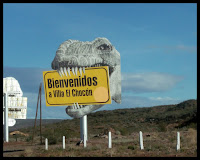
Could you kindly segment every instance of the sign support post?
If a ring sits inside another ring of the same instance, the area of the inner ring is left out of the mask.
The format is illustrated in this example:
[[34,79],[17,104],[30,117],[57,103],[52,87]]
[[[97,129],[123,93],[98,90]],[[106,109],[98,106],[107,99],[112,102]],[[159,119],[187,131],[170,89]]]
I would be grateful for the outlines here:
[[84,147],[85,149],[87,145],[86,144],[87,142],[86,135],[83,135],[84,139],[84,141],[83,139]]
[[9,134],[8,119],[8,111],[7,100],[8,94],[6,93],[4,93],[4,104],[5,108],[4,109],[4,140],[5,142],[9,142]]
[[86,142],[88,140],[87,127],[87,115],[84,115],[84,116],[80,118],[80,135],[81,133],[80,137],[81,135],[81,140],[84,140],[84,134],[85,136]]

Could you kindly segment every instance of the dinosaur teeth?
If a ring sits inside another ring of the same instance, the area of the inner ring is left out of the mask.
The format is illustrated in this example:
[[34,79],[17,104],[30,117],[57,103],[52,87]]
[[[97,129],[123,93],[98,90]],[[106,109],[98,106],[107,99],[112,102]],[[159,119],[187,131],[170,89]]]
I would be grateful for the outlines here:
[[60,70],[57,70],[58,74],[59,72],[60,77],[62,77],[62,74]]
[[78,67],[75,67],[75,73],[77,77],[77,75]]
[[[82,73],[85,74],[85,68],[91,67],[93,66],[76,67],[78,66],[75,67],[61,67],[58,69],[57,70],[58,74],[59,72],[60,77],[62,77],[66,75],[67,77],[68,75],[71,76],[70,73],[70,69],[72,71],[73,75],[77,75],[76,76],[78,75],[78,71],[82,77]],[[98,63],[96,64],[94,64],[93,67],[99,67],[102,65]],[[95,61],[97,62],[101,60],[96,59]]]
[[79,105],[77,101],[76,103],[75,103],[70,106],[68,106],[68,109],[80,109],[85,107],[85,105]]
[[63,76],[64,76],[64,72],[62,67],[61,66],[60,71],[62,75]]
[[81,108],[80,107],[78,103],[76,102],[77,109]]
[[72,68],[72,72],[75,76],[75,71],[73,66]]
[[73,104],[73,109],[79,109],[80,107],[78,103],[77,102]]
[[[58,74],[59,72],[60,77],[62,77],[66,75],[67,77],[68,75],[71,76],[70,73],[70,69],[72,72],[72,74],[77,76],[78,75],[78,71],[82,77],[82,73],[85,74],[85,68],[91,67],[93,66],[76,67],[78,66],[74,67],[61,67],[58,69],[57,70]],[[93,67],[98,67],[102,66],[98,63],[96,64],[94,64]],[[100,60],[96,59],[96,62]]]
[[82,68],[80,66],[79,70],[81,77],[82,75]]
[[70,76],[71,76],[70,73],[70,66],[69,68],[68,66],[67,71],[69,75]]
[[68,76],[68,75],[71,76],[70,74],[70,70],[71,70],[74,76],[75,74],[77,77],[78,73],[79,72],[82,77],[82,71],[85,75],[85,68],[89,67],[87,66],[84,67],[71,67],[72,68],[70,69],[70,67],[59,67],[61,68],[57,69],[58,74],[59,72],[60,77],[65,76],[65,75]]
[[67,76],[67,71],[65,66],[64,69],[63,69],[66,76]]

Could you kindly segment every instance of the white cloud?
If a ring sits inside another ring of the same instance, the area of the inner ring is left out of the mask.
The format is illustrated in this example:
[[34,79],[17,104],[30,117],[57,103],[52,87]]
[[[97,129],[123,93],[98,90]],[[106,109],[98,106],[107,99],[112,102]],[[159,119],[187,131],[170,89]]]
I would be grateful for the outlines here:
[[156,92],[166,91],[172,88],[176,85],[176,83],[182,80],[183,78],[183,77],[175,75],[168,74],[166,73],[151,72],[149,73],[142,73],[132,74],[134,73],[128,74],[122,74],[122,91],[129,91],[137,93]]
[[178,100],[170,97],[149,97],[150,100],[159,101],[169,101]]
[[128,108],[145,107],[149,107],[163,105],[177,104],[183,101],[185,101],[184,100],[176,98],[168,97],[148,97],[138,96],[134,96],[128,95],[130,96],[122,96],[122,103],[120,104],[113,103],[109,105],[105,105],[101,108],[96,111],[105,110],[121,109]]

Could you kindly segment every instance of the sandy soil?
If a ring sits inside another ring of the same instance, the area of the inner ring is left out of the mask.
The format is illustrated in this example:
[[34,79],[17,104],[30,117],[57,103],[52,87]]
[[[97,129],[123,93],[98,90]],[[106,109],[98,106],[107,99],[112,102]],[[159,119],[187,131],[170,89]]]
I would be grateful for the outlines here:
[[66,140],[66,148],[64,151],[62,147],[62,142],[57,142],[57,144],[51,145],[48,146],[48,150],[45,150],[45,144],[40,145],[38,136],[32,145],[31,141],[27,142],[22,138],[16,142],[14,138],[11,138],[9,143],[3,143],[3,157],[197,157],[197,142],[195,137],[197,133],[193,130],[181,132],[181,150],[176,152],[176,134],[172,132],[168,133],[162,132],[143,133],[144,145],[144,150],[141,150],[139,144],[139,135],[136,133],[132,133],[134,134],[128,136],[114,135],[112,137],[112,149],[108,149],[108,140],[106,136],[106,138],[90,136],[85,149],[82,143],[80,146],[76,146],[76,144],[79,140],[79,138],[72,138]]

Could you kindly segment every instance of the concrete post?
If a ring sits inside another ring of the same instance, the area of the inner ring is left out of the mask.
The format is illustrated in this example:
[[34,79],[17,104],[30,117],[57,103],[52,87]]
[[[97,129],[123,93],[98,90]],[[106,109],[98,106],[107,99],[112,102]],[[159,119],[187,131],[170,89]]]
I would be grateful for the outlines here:
[[180,150],[180,132],[177,132],[177,151]]
[[141,150],[145,149],[144,148],[143,143],[143,136],[141,130],[139,133],[140,146]]
[[4,107],[5,105],[4,112],[4,140],[5,142],[9,142],[9,134],[8,119],[8,105],[7,107],[8,94],[6,93],[4,93]]
[[48,140],[49,139],[45,138],[45,150],[48,150]]
[[63,136],[63,149],[65,149],[65,136]]
[[108,137],[108,148],[112,148],[112,141],[111,136],[111,132],[109,130]]

